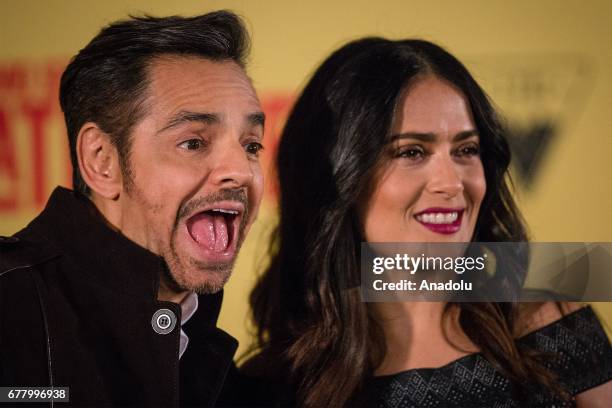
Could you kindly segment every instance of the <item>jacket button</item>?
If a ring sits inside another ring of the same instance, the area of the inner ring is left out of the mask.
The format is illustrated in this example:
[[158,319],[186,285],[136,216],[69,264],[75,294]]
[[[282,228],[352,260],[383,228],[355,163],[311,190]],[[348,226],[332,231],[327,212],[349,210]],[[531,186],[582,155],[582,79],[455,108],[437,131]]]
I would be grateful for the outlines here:
[[169,333],[173,330],[176,325],[177,319],[175,313],[168,309],[159,309],[154,313],[152,318],[151,323],[153,329],[156,333],[164,335]]
[[0,244],[5,243],[15,243],[19,242],[19,238],[14,236],[10,236],[8,237],[4,236],[0,236]]

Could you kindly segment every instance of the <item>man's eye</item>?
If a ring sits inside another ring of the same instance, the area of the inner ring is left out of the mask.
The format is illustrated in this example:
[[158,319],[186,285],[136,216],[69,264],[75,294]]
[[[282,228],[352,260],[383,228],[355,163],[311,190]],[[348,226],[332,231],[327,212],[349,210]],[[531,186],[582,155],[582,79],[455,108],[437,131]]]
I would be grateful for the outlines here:
[[204,146],[204,142],[200,139],[190,139],[179,144],[178,146],[181,148],[188,150],[198,150],[203,148]]
[[258,156],[260,151],[264,149],[263,145],[261,143],[255,142],[250,142],[252,143],[248,143],[245,147],[246,152],[251,155]]

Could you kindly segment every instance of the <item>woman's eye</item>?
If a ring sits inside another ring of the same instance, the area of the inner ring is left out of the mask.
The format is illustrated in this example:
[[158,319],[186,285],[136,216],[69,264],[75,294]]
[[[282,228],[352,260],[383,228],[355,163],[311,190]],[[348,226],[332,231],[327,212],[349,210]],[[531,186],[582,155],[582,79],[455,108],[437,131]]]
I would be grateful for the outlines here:
[[414,161],[419,160],[425,156],[425,153],[423,149],[419,147],[408,147],[404,148],[401,148],[397,150],[395,157],[398,158],[405,158]]
[[475,156],[479,156],[480,154],[480,148],[478,145],[474,144],[470,144],[470,145],[463,146],[458,149],[457,154],[459,156],[466,157]]
[[184,149],[189,150],[198,150],[203,148],[204,146],[204,142],[200,139],[190,139],[179,144],[178,146]]
[[260,143],[256,142],[252,142],[247,144],[246,143],[245,149],[247,153],[254,156],[258,156],[260,151],[264,149],[263,145]]

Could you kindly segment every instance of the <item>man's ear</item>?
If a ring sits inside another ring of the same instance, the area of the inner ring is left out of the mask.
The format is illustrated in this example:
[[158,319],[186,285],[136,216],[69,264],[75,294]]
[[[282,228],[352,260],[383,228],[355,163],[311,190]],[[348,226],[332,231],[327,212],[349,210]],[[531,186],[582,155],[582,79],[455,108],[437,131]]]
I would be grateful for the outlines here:
[[76,148],[80,172],[83,179],[92,191],[105,198],[113,200],[118,198],[122,189],[122,176],[117,149],[113,144],[109,135],[102,131],[96,123],[88,122],[82,126],[77,137]]

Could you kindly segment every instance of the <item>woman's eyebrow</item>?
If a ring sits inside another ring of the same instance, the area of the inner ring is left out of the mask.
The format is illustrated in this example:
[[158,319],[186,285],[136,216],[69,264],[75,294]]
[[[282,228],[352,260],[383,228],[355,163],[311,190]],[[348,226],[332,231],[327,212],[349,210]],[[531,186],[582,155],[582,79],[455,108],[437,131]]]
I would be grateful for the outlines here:
[[457,133],[453,138],[454,143],[455,142],[462,141],[471,137],[479,137],[479,134],[477,130],[473,129],[470,130],[468,130]]
[[395,141],[401,139],[415,139],[424,142],[431,142],[435,141],[437,137],[435,133],[408,132],[397,134],[391,136],[391,141]]
[[[391,142],[401,139],[415,139],[424,142],[434,142],[438,137],[438,135],[434,133],[412,132],[407,132],[403,133],[397,134],[391,136]],[[474,129],[458,132],[453,138],[453,142],[456,142],[464,140],[473,136],[479,136],[478,132]]]

